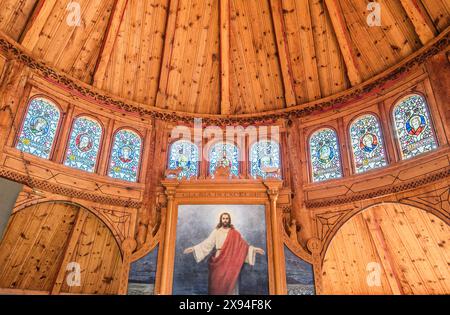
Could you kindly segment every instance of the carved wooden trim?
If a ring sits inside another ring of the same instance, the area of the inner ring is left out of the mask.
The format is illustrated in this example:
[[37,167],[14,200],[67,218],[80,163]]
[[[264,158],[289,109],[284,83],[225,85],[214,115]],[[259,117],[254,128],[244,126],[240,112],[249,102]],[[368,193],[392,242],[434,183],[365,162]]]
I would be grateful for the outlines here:
[[0,176],[13,181],[26,185],[30,185],[34,188],[69,197],[77,198],[104,204],[119,206],[127,208],[138,208],[142,207],[142,202],[134,201],[102,196],[93,194],[64,187],[60,185],[54,184],[44,180],[40,180],[33,178],[29,178],[28,176],[15,172],[3,169],[0,169]]
[[358,193],[354,193],[349,196],[337,197],[322,199],[319,201],[306,201],[305,204],[307,208],[318,208],[325,207],[342,204],[350,203],[367,199],[372,199],[381,196],[396,193],[407,190],[412,189],[446,178],[450,176],[450,166],[449,166],[441,170],[427,174],[420,178],[416,178],[412,180],[396,185],[394,185],[379,189],[367,192]]
[[303,117],[317,111],[321,111],[350,102],[381,87],[390,81],[397,79],[402,75],[416,66],[422,64],[431,57],[448,48],[450,40],[450,26],[427,45],[402,61],[370,80],[355,87],[331,97],[321,100],[275,111],[269,111],[256,114],[234,115],[229,116],[198,114],[165,110],[152,106],[129,101],[118,97],[108,95],[104,92],[59,71],[32,56],[27,50],[0,31],[0,50],[10,58],[20,61],[50,82],[64,88],[74,94],[93,102],[127,112],[139,115],[148,115],[153,118],[166,121],[192,123],[194,118],[202,117],[204,123],[213,125],[252,124],[260,122],[267,122],[296,117]]

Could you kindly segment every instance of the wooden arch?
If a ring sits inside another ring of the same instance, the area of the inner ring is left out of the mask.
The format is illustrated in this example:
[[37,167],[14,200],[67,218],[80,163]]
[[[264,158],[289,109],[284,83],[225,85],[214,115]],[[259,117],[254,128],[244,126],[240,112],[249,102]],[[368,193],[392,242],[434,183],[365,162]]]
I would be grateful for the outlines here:
[[61,201],[47,201],[24,207],[13,213],[0,246],[0,292],[10,293],[41,294],[118,294],[120,287],[120,276],[123,264],[123,260],[119,245],[109,227],[95,215],[84,207],[76,203]]

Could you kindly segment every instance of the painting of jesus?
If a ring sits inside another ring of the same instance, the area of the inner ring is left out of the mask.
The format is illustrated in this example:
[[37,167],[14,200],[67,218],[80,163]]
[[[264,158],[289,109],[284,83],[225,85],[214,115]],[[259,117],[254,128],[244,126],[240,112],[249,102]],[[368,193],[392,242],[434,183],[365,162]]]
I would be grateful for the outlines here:
[[[199,294],[222,295],[253,294],[267,294],[267,264],[265,234],[265,206],[253,205],[185,205],[179,207],[179,215],[177,229],[177,238],[173,294]],[[188,221],[193,221],[197,218],[196,229],[185,229],[189,225]]]

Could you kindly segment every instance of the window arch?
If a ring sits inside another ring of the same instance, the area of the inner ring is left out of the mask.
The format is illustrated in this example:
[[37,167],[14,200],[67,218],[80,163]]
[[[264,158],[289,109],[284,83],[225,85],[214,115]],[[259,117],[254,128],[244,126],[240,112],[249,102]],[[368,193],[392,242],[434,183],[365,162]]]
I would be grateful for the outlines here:
[[312,177],[313,182],[317,182],[342,177],[342,173],[338,141],[336,132],[332,129],[328,128],[324,128],[317,131],[312,134],[309,141],[310,158]]
[[59,124],[61,114],[58,106],[48,99],[38,97],[40,98],[34,98],[30,101],[17,142],[16,148],[20,150],[45,159],[49,159],[52,151],[54,140]]
[[238,159],[239,155],[239,151],[236,145],[231,143],[223,142],[218,142],[211,146],[209,153],[209,173],[214,175],[217,166],[221,165],[230,166],[231,173],[236,176],[240,175],[239,174],[239,161]]
[[134,131],[127,129],[121,129],[114,136],[110,159],[110,163],[109,167],[108,176],[132,182],[136,182],[137,180],[139,168],[142,143],[141,137]]
[[266,178],[266,172],[262,169],[265,167],[276,168],[280,169],[280,153],[279,146],[278,142],[271,140],[261,140],[254,143],[250,148],[250,173],[252,177],[259,177]]
[[177,169],[178,167],[182,167],[182,171],[179,175],[179,178],[185,177],[186,178],[197,177],[199,169],[199,150],[197,146],[190,141],[186,140],[178,140],[171,144],[169,154],[168,169]]
[[431,119],[426,101],[424,97],[416,93],[405,98],[394,107],[393,112],[393,116],[396,133],[396,137],[401,150],[402,159],[408,159],[437,148],[437,142],[434,133]]
[[382,134],[378,118],[372,114],[366,114],[359,117],[351,124],[349,129],[353,155],[353,161],[356,173],[361,173],[370,170],[386,166],[387,163]]
[[95,120],[86,116],[82,116],[77,118],[73,123],[72,129],[65,158],[64,165],[89,172],[94,172],[97,160],[102,134],[102,126]]

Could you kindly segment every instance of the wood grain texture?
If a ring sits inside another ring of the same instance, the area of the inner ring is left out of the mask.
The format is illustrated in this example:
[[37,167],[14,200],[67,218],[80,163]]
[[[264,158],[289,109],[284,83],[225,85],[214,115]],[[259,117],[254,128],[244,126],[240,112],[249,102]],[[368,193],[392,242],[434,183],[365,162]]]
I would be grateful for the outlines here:
[[[118,244],[108,227],[93,214],[87,210],[73,204],[57,202],[45,202],[24,209],[13,214],[6,231],[5,236],[0,244],[0,288],[5,289],[34,290],[53,294],[66,293],[101,294],[114,294],[118,292],[118,275],[122,263],[122,259]],[[68,286],[66,279],[71,269],[67,270],[68,263],[77,262],[81,268],[81,286]]]
[[[351,218],[338,232],[333,239],[327,251],[323,264],[323,285],[325,294],[447,294],[450,290],[450,273],[448,266],[450,259],[449,241],[450,229],[447,224],[435,216],[420,209],[400,204],[382,204],[370,208]],[[368,286],[367,279],[371,270],[367,265],[372,262],[378,263],[381,269],[381,286]]]

